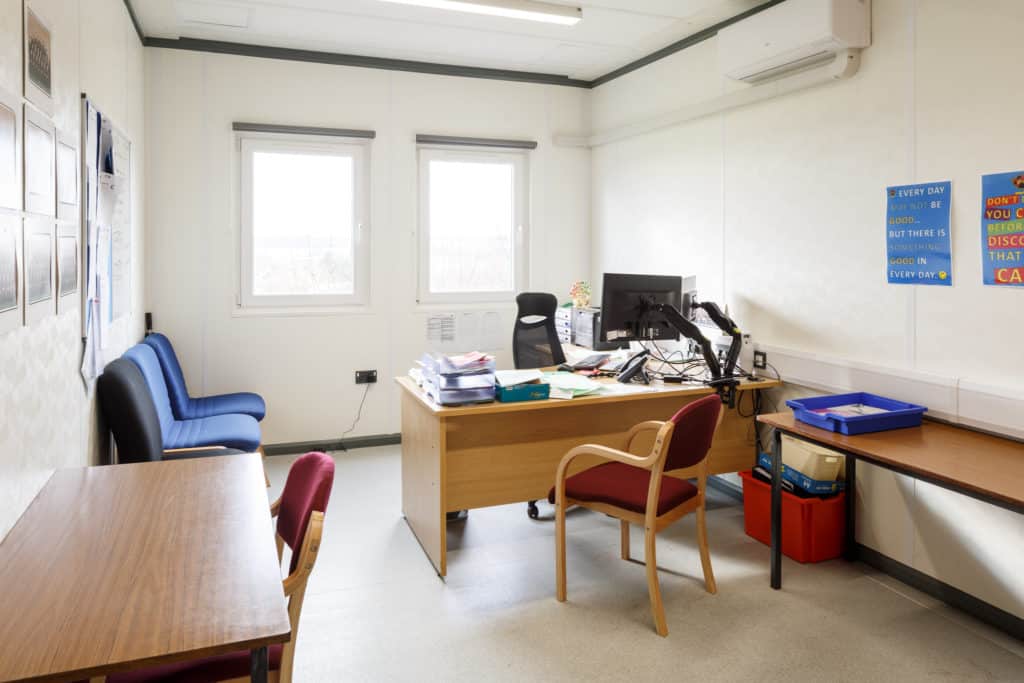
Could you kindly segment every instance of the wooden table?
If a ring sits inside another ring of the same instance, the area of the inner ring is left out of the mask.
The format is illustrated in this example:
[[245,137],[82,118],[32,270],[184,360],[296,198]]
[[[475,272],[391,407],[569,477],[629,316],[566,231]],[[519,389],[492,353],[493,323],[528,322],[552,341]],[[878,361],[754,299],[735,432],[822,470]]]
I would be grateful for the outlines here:
[[101,676],[119,671],[243,650],[252,651],[252,680],[267,680],[267,645],[289,641],[290,629],[274,541],[262,465],[257,453],[171,461],[57,470],[0,545],[0,680],[67,681]]
[[920,427],[848,436],[820,429],[796,420],[792,413],[775,413],[758,416],[760,422],[775,428],[772,464],[773,476],[771,514],[771,586],[777,590],[781,585],[781,433],[841,452],[846,456],[846,558],[853,560],[857,556],[855,505],[857,460],[861,460],[1024,514],[1024,445],[1007,439],[928,420]]
[[[404,517],[440,576],[446,575],[446,514],[453,511],[544,499],[553,485],[558,463],[568,450],[583,443],[596,443],[623,449],[627,431],[635,424],[651,419],[666,420],[685,404],[715,392],[704,385],[653,384],[650,388],[620,385],[613,380],[604,380],[614,392],[570,399],[442,407],[432,402],[410,378],[402,377],[396,380],[401,388],[402,434],[402,501]],[[711,475],[750,469],[756,460],[753,421],[734,408],[725,412],[708,459]],[[743,381],[737,392],[737,404],[749,415],[753,413],[752,392],[781,385],[773,379],[756,382]],[[571,473],[597,464],[598,459],[581,457],[574,462]],[[636,450],[650,448],[652,436],[647,442],[638,437]]]

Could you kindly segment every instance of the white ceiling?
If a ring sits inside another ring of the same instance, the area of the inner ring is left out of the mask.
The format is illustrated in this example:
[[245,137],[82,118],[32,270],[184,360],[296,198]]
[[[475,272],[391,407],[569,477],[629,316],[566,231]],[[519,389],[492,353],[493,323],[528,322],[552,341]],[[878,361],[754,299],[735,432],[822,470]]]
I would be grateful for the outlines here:
[[409,60],[556,74],[589,80],[613,70],[654,51],[765,2],[762,0],[545,0],[583,8],[583,20],[571,27],[396,4],[374,0],[129,0],[146,37],[173,38],[184,37]]

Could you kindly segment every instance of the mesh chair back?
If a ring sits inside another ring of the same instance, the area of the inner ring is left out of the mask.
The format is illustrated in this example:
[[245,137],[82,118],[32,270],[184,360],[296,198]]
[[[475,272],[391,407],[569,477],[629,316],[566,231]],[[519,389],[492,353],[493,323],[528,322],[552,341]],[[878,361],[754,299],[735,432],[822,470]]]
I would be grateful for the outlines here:
[[565,362],[565,358],[555,325],[555,313],[557,309],[557,300],[554,295],[547,293],[521,293],[516,298],[518,309],[513,334],[513,354],[514,364],[517,369],[554,366]]

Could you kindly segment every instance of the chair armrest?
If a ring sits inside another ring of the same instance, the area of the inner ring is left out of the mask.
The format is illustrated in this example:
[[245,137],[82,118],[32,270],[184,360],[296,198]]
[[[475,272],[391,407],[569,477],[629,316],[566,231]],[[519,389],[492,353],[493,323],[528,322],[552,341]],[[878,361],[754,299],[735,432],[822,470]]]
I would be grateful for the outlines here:
[[280,497],[272,503],[271,502],[270,509],[270,513],[272,517],[278,516],[281,504],[281,499]]
[[192,452],[201,451],[226,450],[226,446],[201,446],[199,447],[194,447],[171,449],[165,449],[162,453],[168,454],[172,454]]
[[647,421],[634,425],[627,434],[625,450],[630,452],[635,437],[644,432],[651,431],[658,431],[664,426],[665,421]]

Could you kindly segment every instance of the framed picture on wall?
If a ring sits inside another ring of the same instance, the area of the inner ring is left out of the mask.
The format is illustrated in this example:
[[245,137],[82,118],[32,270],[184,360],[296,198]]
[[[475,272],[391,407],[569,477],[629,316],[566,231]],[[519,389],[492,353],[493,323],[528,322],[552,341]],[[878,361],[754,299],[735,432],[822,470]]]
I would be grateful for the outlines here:
[[0,214],[0,336],[23,326],[24,316],[22,304],[23,285],[21,279],[21,217],[11,214]]
[[54,109],[53,101],[52,44],[53,37],[50,25],[38,12],[32,3],[26,0],[23,11],[24,19],[24,53],[23,57],[24,73],[24,97],[47,114],[52,116]]
[[22,210],[22,200],[21,174],[22,170],[21,155],[21,104],[19,98],[0,88],[0,208],[16,210]]
[[25,104],[24,113],[24,183],[25,187],[24,200],[26,212],[55,217],[56,213],[55,144],[55,127],[46,117]]
[[73,137],[65,133],[58,133],[56,148],[56,167],[57,219],[64,221],[77,221],[79,217],[79,169],[77,143]]
[[25,218],[23,244],[25,267],[25,323],[29,325],[54,314],[56,309],[53,301],[55,284],[54,251],[54,224],[52,220],[36,218]]
[[77,295],[80,280],[79,239],[76,226],[58,225],[56,239],[57,313],[61,314],[78,309],[80,301]]

